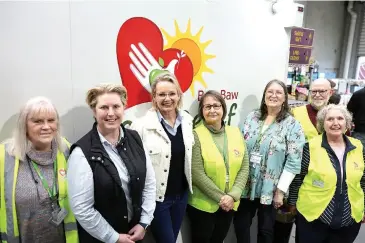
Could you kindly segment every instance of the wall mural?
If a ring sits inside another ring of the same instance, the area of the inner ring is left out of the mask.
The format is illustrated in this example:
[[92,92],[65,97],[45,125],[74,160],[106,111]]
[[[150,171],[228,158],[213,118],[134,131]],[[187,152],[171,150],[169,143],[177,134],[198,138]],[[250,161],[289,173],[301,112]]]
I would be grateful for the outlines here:
[[210,45],[211,41],[201,42],[200,38],[204,28],[202,26],[196,34],[191,33],[191,22],[189,18],[185,33],[181,31],[176,20],[174,21],[175,27],[175,33],[169,33],[162,28],[160,28],[152,21],[143,17],[135,17],[129,19],[123,23],[118,33],[116,49],[119,69],[123,84],[128,91],[128,106],[129,108],[142,103],[150,102],[150,80],[163,70],[168,70],[176,75],[182,90],[184,92],[190,89],[192,95],[195,95],[194,83],[199,81],[206,89],[207,85],[203,78],[203,73],[214,73],[206,64],[207,60],[215,58],[215,55],[208,54],[205,49]]

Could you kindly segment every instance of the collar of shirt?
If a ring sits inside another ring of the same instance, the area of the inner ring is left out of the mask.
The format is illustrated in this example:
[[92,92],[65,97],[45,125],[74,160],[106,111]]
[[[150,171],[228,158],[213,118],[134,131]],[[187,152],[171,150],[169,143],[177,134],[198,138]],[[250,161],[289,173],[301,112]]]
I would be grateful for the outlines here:
[[[346,146],[345,153],[346,155],[347,153],[348,152],[352,150],[357,148],[356,147],[356,146],[351,143],[351,142],[346,135],[342,135]],[[329,150],[332,149],[328,142],[326,133],[325,131],[322,135],[322,142],[321,146],[324,148]]]
[[[107,140],[100,132],[98,129],[98,135],[99,133],[100,140],[103,145],[106,145],[115,146]],[[118,143],[120,142],[124,135],[123,130],[120,126],[119,128],[120,134],[119,133]]]
[[164,124],[175,130],[176,130],[179,125],[180,125],[182,121],[182,117],[179,111],[177,111],[177,115],[176,120],[173,128],[168,122],[162,115],[159,111],[157,111],[157,115],[160,122],[162,121]]

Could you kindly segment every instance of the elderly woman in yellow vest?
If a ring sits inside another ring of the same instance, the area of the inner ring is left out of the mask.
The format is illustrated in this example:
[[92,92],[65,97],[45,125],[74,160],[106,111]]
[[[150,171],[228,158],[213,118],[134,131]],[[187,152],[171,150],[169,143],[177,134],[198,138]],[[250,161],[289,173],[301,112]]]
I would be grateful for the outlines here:
[[321,243],[326,242],[337,243],[349,243],[354,242],[358,234],[361,223],[364,219],[364,193],[365,187],[364,164],[364,148],[359,140],[344,135],[345,131],[351,127],[351,116],[345,107],[331,104],[322,109],[317,116],[317,130],[323,134],[312,138],[304,148],[301,171],[300,175],[297,175],[290,187],[289,199],[288,203],[291,205],[296,205],[298,215],[296,223],[299,235],[299,243]]
[[57,111],[51,101],[43,97],[36,97],[29,100],[21,110],[16,125],[13,138],[0,145],[0,243],[41,243],[45,242],[60,243],[78,243],[78,234],[75,219],[69,207],[66,177],[66,162],[69,152],[69,143],[59,133],[59,117]]
[[242,191],[247,180],[248,172],[248,158],[246,150],[246,146],[238,128],[229,126],[224,124],[224,119],[227,113],[227,109],[225,101],[219,93],[215,91],[207,91],[201,98],[199,105],[199,115],[202,121],[194,130],[194,136],[195,142],[192,153],[192,173],[193,193],[189,197],[187,211],[191,222],[192,240],[193,243],[222,243],[226,236],[232,221],[233,213],[238,207]]
[[237,242],[250,242],[250,228],[252,223],[252,219],[258,210],[258,242],[273,242],[274,238],[274,226],[276,213],[276,209],[282,207],[284,196],[296,174],[300,173],[300,168],[302,156],[302,151],[305,141],[304,134],[300,125],[289,112],[288,99],[288,93],[285,84],[278,80],[271,80],[266,86],[264,90],[260,108],[250,113],[245,120],[243,128],[243,133],[250,156],[250,171],[247,185],[242,195],[241,203],[235,216],[234,221]]

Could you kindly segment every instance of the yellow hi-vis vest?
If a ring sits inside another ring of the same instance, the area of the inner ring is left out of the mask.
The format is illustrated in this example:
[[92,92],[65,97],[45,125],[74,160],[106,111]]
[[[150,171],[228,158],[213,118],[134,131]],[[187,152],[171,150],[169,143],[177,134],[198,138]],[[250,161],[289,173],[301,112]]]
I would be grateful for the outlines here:
[[[226,168],[223,156],[222,155],[217,147],[209,130],[202,124],[193,130],[195,130],[200,140],[202,157],[204,162],[205,173],[217,186],[220,190],[225,191],[226,185]],[[227,150],[229,169],[229,185],[228,189],[231,190],[241,166],[245,151],[244,141],[241,133],[238,128],[227,126],[225,126],[225,130],[227,138],[227,144],[228,152]],[[219,208],[218,203],[203,193],[200,189],[195,186],[193,180],[193,194],[189,195],[188,204],[202,211],[212,213],[216,212]],[[240,201],[234,203],[234,210],[237,210]]]
[[[16,184],[19,166],[19,158],[15,158],[7,153],[5,149],[6,145],[2,144],[0,146],[0,237],[1,243],[20,243],[15,197]],[[59,192],[59,206],[67,210],[68,214],[64,220],[64,226],[66,243],[79,243],[76,220],[70,209],[67,193],[68,189],[66,177],[66,168],[67,170],[66,158],[70,151],[67,149],[64,153],[59,150],[57,154],[57,165],[58,173],[57,173]],[[70,145],[64,138],[63,140],[69,149]]]
[[[305,177],[302,186],[300,187],[297,205],[298,211],[305,217],[307,221],[311,222],[319,218],[328,206],[334,195],[336,190],[337,176],[326,150],[321,146],[322,142],[322,135],[313,138],[309,143],[310,161],[308,169],[308,173]],[[362,220],[364,213],[364,193],[360,185],[360,181],[364,172],[364,168],[363,147],[360,141],[354,138],[348,137],[350,141],[357,148],[347,153],[346,162],[346,182],[348,189],[348,196],[351,207],[351,215],[356,222],[360,222]]]
[[295,119],[299,121],[301,125],[304,132],[305,138],[307,142],[311,139],[316,136],[318,136],[318,132],[316,128],[311,121],[309,116],[308,113],[306,106],[300,106],[292,109]]

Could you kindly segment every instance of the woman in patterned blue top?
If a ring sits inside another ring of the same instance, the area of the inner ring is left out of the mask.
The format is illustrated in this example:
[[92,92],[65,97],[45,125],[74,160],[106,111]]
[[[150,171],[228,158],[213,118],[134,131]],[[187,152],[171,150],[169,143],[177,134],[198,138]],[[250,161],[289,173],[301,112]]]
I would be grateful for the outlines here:
[[250,156],[250,167],[249,178],[245,189],[242,195],[242,200],[234,219],[234,224],[237,238],[237,242],[250,242],[250,227],[253,219],[258,209],[258,242],[273,242],[273,229],[275,221],[276,209],[283,205],[284,194],[288,191],[289,186],[296,174],[300,173],[303,146],[305,142],[304,134],[300,125],[290,113],[290,109],[288,103],[288,93],[285,84],[278,80],[272,80],[265,87],[260,109],[251,112],[246,119],[242,131],[247,144],[247,148]]

